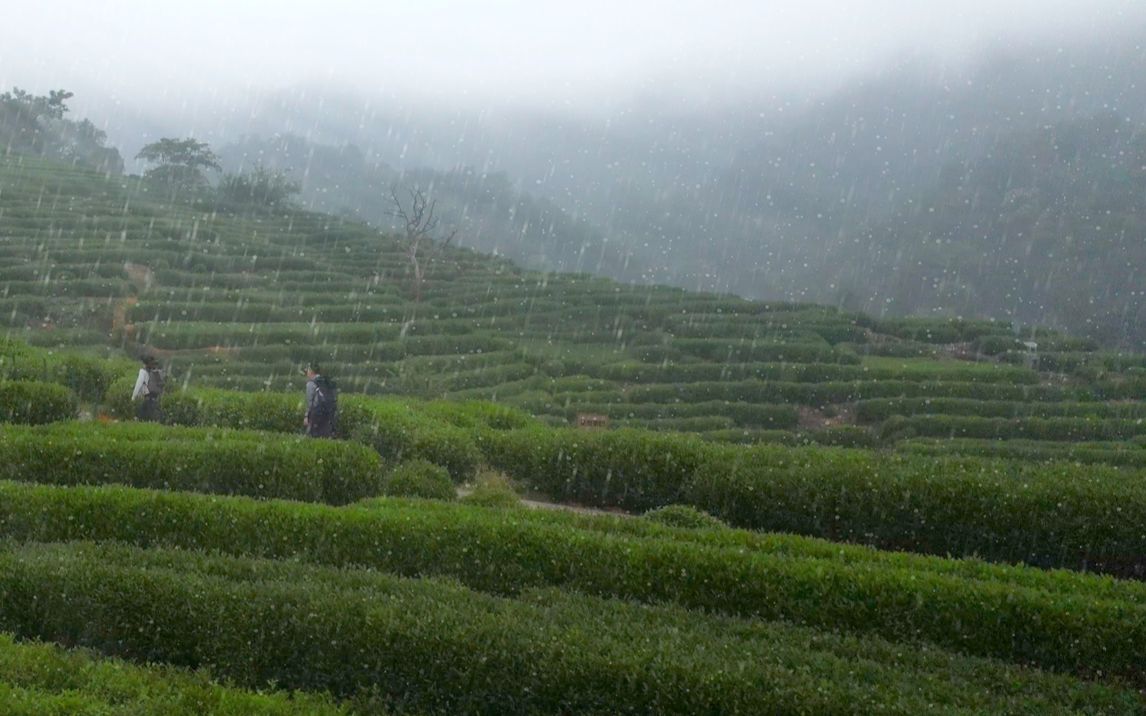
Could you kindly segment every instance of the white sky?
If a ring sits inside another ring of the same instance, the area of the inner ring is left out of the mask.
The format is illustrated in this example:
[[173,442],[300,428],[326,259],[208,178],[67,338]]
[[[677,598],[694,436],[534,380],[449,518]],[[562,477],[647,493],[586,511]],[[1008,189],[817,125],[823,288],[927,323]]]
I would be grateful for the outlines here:
[[0,90],[16,85],[38,92],[61,86],[77,92],[77,109],[90,94],[131,104],[211,101],[244,93],[326,83],[366,95],[415,92],[447,101],[575,102],[648,91],[785,86],[831,82],[906,55],[959,61],[985,46],[1109,31],[1146,18],[1146,0],[576,0],[405,0],[300,2],[289,0],[89,0],[70,2],[5,0],[5,28],[0,46]]

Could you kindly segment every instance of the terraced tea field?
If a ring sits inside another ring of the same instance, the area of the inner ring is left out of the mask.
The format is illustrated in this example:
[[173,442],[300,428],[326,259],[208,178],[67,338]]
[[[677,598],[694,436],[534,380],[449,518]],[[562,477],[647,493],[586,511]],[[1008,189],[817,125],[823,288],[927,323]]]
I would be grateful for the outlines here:
[[[204,201],[166,202],[133,178],[111,178],[14,156],[0,161],[0,316],[12,334],[39,346],[66,346],[132,355],[147,351],[161,356],[179,386],[283,391],[300,390],[304,363],[319,359],[347,392],[458,399],[480,398],[516,406],[556,424],[575,422],[578,415],[605,416],[611,425],[692,432],[716,441],[806,443],[867,446],[938,437],[1083,443],[1133,445],[1146,431],[1136,400],[1146,394],[1146,357],[1101,352],[1090,342],[1043,331],[1023,333],[1039,343],[1036,371],[1008,323],[874,318],[814,305],[761,303],[653,286],[627,286],[583,275],[547,275],[523,271],[504,261],[459,250],[443,250],[429,264],[421,302],[415,302],[411,268],[400,243],[363,225],[309,212],[225,211]],[[962,440],[949,446],[960,453],[984,449]]]
[[[987,322],[873,318],[816,306],[763,304],[663,288],[623,286],[590,277],[528,273],[497,259],[447,249],[433,262],[418,302],[400,245],[361,225],[307,212],[233,214],[200,202],[164,203],[137,182],[10,158],[0,168],[0,287],[9,336],[0,345],[0,633],[0,705],[6,713],[435,714],[1138,714],[1144,711],[1146,619],[1145,361],[1048,331],[1024,332],[1039,343],[1036,366],[1008,326]],[[342,386],[338,441],[301,439],[301,366],[321,359]],[[159,354],[172,371],[163,426],[134,423],[128,395],[143,350]],[[518,494],[624,513],[596,515],[526,509]],[[472,486],[465,501],[411,498],[441,486]],[[583,415],[609,418],[608,430],[574,427]]]
[[[1139,714],[1146,593],[1143,583],[1083,573],[896,552],[769,532],[733,529],[686,507],[655,510],[640,518],[528,510],[503,499],[498,507],[373,496],[387,489],[383,475],[397,460],[427,459],[446,466],[454,480],[472,479],[481,465],[496,465],[521,485],[552,497],[633,509],[673,503],[703,507],[737,525],[891,544],[901,550],[968,554],[1054,566],[1095,567],[1074,559],[1139,550],[1146,498],[1141,475],[1062,464],[1052,468],[979,458],[939,463],[846,449],[724,446],[633,431],[585,433],[545,427],[522,414],[488,404],[347,400],[344,427],[356,440],[309,442],[292,435],[299,399],[290,395],[190,391],[170,406],[188,426],[60,422],[0,428],[0,536],[0,629],[22,639],[47,639],[121,658],[169,665],[152,673],[125,669],[93,656],[6,642],[0,650],[0,703],[20,704],[29,713],[167,713],[164,699],[209,713],[887,713]],[[42,674],[64,662],[74,669],[65,684]],[[310,695],[249,694],[270,684]],[[207,668],[193,680],[171,667]],[[228,692],[206,681],[207,676],[233,684]]]

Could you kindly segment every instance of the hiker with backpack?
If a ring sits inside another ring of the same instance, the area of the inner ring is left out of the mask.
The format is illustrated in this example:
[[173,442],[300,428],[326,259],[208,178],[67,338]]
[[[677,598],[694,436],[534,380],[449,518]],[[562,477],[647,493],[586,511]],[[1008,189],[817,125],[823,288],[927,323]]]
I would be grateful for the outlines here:
[[307,379],[306,390],[306,414],[303,422],[308,436],[318,438],[334,438],[337,415],[337,389],[335,383],[321,374],[319,366],[312,363],[306,370]]
[[162,416],[160,401],[164,388],[165,378],[157,360],[152,356],[146,356],[142,359],[143,365],[139,372],[132,395],[132,401],[138,403],[136,414],[138,420],[148,422],[161,422]]

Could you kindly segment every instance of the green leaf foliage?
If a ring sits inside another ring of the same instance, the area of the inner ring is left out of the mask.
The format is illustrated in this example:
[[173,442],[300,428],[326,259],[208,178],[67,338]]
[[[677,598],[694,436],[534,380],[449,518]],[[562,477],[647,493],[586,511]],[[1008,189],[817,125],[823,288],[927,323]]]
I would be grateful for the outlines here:
[[454,578],[475,589],[510,595],[541,586],[651,603],[672,602],[688,608],[745,617],[786,620],[832,630],[931,643],[962,652],[1080,673],[1099,671],[1142,677],[1139,649],[1146,623],[1146,586],[1089,575],[886,552],[790,536],[767,535],[728,529],[677,529],[645,520],[483,509],[435,503],[374,500],[368,506],[340,508],[113,488],[64,488],[0,483],[0,535],[23,541],[115,540],[144,546],[163,545],[277,559],[298,559],[331,566],[357,565],[410,576],[437,575]]
[[1133,691],[934,650],[907,650],[881,639],[840,636],[788,625],[697,614],[673,607],[635,605],[549,590],[525,593],[515,600],[482,595],[456,585],[429,580],[408,581],[372,572],[230,558],[176,551],[72,544],[9,547],[0,554],[0,626],[26,637],[47,634],[122,655],[181,664],[208,661],[218,675],[246,688],[274,684],[356,698],[373,696],[385,705],[434,713],[661,713],[881,713],[984,712],[1020,714],[1129,714],[1138,712],[1142,699]]
[[378,456],[362,445],[340,441],[293,438],[249,432],[185,429],[174,432],[155,425],[62,424],[37,428],[5,428],[0,431],[0,474],[5,479],[68,485],[85,484],[114,484],[261,497],[275,497],[342,504],[381,493],[381,465]]
[[382,490],[384,494],[399,497],[413,497],[443,500],[452,500],[456,498],[456,488],[446,469],[425,460],[418,459],[404,462],[394,467],[383,481]]
[[74,392],[79,399],[86,401],[98,401],[103,398],[110,385],[126,371],[130,371],[132,382],[138,365],[123,360],[115,361],[102,360],[93,356],[67,352],[59,352],[31,346],[25,343],[0,338],[0,379],[16,381],[35,381],[53,383],[64,386]]
[[717,529],[727,527],[721,520],[705,512],[686,505],[669,505],[648,511],[642,516],[646,519],[671,527],[690,529]]
[[34,381],[0,381],[0,422],[11,423],[38,424],[71,419],[75,417],[77,406],[76,396],[69,389],[61,385]]
[[205,673],[160,666],[138,667],[117,659],[107,659],[85,650],[66,650],[54,645],[15,641],[8,635],[0,634],[0,711],[9,716],[133,716],[147,714],[174,716],[325,716],[347,715],[350,711],[336,705],[329,699],[315,695],[249,692],[210,682]]
[[600,433],[538,429],[487,434],[483,447],[492,466],[555,498],[595,506],[642,510],[674,503],[695,506],[740,527],[789,532],[929,553],[971,556],[1046,566],[1078,568],[1101,561],[1132,571],[1142,567],[1146,558],[1146,488],[1139,476],[1114,470],[1063,464],[1044,466],[975,458],[943,460],[840,449],[718,446],[686,437],[622,431]]

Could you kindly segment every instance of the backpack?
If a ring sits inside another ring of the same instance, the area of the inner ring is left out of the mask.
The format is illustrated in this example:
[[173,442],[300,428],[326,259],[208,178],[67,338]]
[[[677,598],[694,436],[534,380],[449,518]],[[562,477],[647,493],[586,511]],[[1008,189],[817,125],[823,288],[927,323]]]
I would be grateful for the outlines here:
[[315,389],[311,414],[314,419],[319,422],[324,422],[332,418],[337,409],[337,389],[334,382],[322,376],[317,376],[314,381]]
[[148,378],[146,386],[146,393],[147,397],[151,397],[158,398],[163,393],[164,387],[164,379],[162,371],[156,368],[148,369]]

